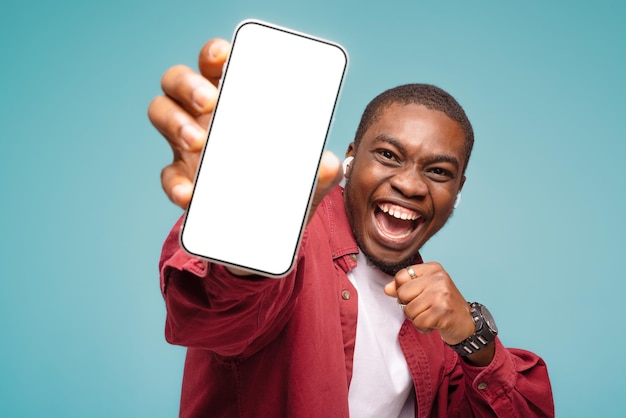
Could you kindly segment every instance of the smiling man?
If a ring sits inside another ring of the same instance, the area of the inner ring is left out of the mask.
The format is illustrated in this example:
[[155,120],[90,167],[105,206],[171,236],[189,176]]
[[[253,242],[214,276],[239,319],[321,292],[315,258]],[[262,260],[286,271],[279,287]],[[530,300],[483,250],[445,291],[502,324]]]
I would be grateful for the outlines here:
[[356,157],[349,166],[346,175],[348,179],[345,192],[348,217],[354,234],[361,250],[376,267],[389,274],[395,274],[400,268],[409,266],[424,243],[443,226],[452,212],[455,199],[465,180],[463,173],[469,156],[465,152],[466,148],[472,149],[473,135],[469,122],[465,123],[467,132],[463,131],[460,123],[451,119],[445,112],[462,111],[457,104],[437,107],[426,99],[439,98],[439,102],[448,98],[445,92],[429,85],[406,85],[387,91],[373,101],[366,113],[373,121],[363,120],[368,129],[361,128],[347,151],[348,156]]
[[[422,262],[419,250],[449,219],[465,180],[465,172],[474,140],[472,128],[461,106],[448,93],[431,85],[409,84],[385,91],[367,106],[355,136],[346,153],[345,188],[337,185],[342,175],[338,162],[328,155],[322,160],[313,206],[293,272],[281,279],[268,279],[198,259],[184,252],[179,244],[180,220],[164,243],[160,265],[161,287],[167,307],[166,337],[169,342],[188,347],[181,402],[181,417],[341,417],[554,416],[553,401],[545,363],[537,356],[524,350],[503,347],[492,317],[484,305],[466,302],[441,264]],[[200,53],[200,74],[181,66],[173,67],[163,76],[164,95],[153,100],[148,113],[154,125],[170,142],[176,158],[162,173],[162,183],[169,197],[183,208],[188,204],[191,187],[205,133],[207,119],[215,104],[216,87],[229,46],[223,40],[210,41]]]

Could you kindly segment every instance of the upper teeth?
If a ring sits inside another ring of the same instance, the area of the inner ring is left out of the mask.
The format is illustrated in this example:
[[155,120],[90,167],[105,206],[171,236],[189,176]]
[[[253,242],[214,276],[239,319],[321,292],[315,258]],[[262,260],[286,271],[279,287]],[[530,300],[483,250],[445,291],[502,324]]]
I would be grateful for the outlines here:
[[400,206],[386,203],[379,205],[380,210],[396,218],[404,220],[409,220],[411,221],[416,219],[420,216],[414,212]]

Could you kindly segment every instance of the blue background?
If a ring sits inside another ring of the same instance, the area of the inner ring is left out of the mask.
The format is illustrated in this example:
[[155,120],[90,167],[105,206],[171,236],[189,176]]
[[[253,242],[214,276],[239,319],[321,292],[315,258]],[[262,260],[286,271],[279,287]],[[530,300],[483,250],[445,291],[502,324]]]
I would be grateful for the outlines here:
[[230,38],[238,21],[255,17],[336,41],[348,49],[350,63],[327,148],[342,156],[367,102],[382,90],[406,82],[430,82],[447,89],[462,103],[475,126],[476,144],[461,205],[445,229],[424,248],[424,259],[439,261],[446,267],[467,299],[482,301],[495,314],[505,345],[527,348],[543,356],[549,365],[559,417],[621,416],[626,347],[623,261],[624,153],[626,6],[619,2],[526,2],[510,5],[494,1],[477,2],[321,1],[299,4],[276,1],[254,2],[169,1],[43,2],[3,3],[0,15],[0,86],[2,214],[0,226],[0,417],[171,417],[177,415],[184,351],[163,341],[164,306],[159,292],[157,262],[162,241],[180,212],[161,192],[159,172],[172,159],[168,146],[151,127],[146,116],[147,105],[158,92],[161,74],[174,63],[194,66],[200,46],[212,36]]

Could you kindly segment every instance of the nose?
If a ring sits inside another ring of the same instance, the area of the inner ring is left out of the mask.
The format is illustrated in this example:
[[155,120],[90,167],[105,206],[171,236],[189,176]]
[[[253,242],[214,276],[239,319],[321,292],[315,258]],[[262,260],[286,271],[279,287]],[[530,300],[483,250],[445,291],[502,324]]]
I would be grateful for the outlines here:
[[399,171],[392,177],[390,182],[392,187],[408,198],[421,198],[427,195],[428,191],[428,187],[423,174],[413,166],[405,167]]

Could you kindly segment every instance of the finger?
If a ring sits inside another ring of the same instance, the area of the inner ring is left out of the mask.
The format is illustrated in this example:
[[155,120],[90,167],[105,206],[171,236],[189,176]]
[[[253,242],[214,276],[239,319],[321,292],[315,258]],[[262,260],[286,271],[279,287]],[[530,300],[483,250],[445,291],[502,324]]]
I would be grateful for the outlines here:
[[[450,297],[456,299],[460,294],[448,274],[439,263],[433,262],[409,266],[397,272],[395,276],[395,283],[397,296],[400,301],[413,301],[418,298],[423,297],[431,304],[437,301],[435,306],[441,306],[445,307],[449,302]],[[426,309],[426,307],[422,307],[420,311]]]
[[396,281],[394,280],[393,280],[392,281],[386,284],[384,288],[384,290],[385,294],[391,297],[398,298],[397,291]]
[[[409,266],[398,271],[395,276],[397,288],[411,281],[416,279],[422,275],[420,269],[417,269],[417,265],[415,266]],[[420,272],[418,277],[416,270]]]
[[435,328],[432,321],[427,317],[425,312],[428,310],[428,307],[425,308],[419,301],[415,300],[403,301],[398,297],[398,303],[402,308],[404,314],[413,324],[416,329],[422,333],[427,334],[431,332]]
[[427,284],[424,280],[417,280],[412,280],[402,285],[399,286],[396,279],[396,297],[400,303],[407,304],[407,309],[404,310],[408,312],[407,310],[410,304],[413,308],[410,311],[413,317],[423,310],[420,306],[420,297],[424,294]]
[[163,96],[157,96],[150,104],[148,110],[148,117],[157,130],[169,141],[175,154],[181,151],[192,151],[199,152],[202,148],[206,140],[206,131],[198,124],[194,118],[169,97]]
[[[318,178],[317,189],[321,192],[325,191],[324,195],[335,187],[341,180],[343,173],[339,159],[330,151],[324,151],[320,163],[318,174]],[[324,196],[320,196],[320,200]]]
[[414,327],[423,332],[428,333],[434,329],[438,329],[443,339],[449,343],[456,343],[461,341],[474,332],[473,323],[469,314],[469,309],[463,313],[463,321],[460,321],[458,316],[452,308],[436,304],[422,304],[415,300],[405,308],[405,313],[410,320],[411,318]]
[[311,219],[318,205],[329,192],[341,181],[343,174],[341,163],[335,155],[329,151],[325,151],[322,156],[318,173],[317,183],[307,222]]
[[183,65],[177,65],[167,70],[163,76],[161,82],[162,89],[166,95],[174,100],[181,105],[181,107],[193,115],[207,114],[214,110],[217,99],[217,88],[205,78],[188,67]]
[[175,204],[183,209],[187,208],[191,199],[193,188],[192,179],[189,174],[189,171],[182,161],[178,160],[164,168],[161,173],[161,181],[163,189],[170,200]]
[[[426,314],[419,315],[412,319],[413,326],[419,331],[424,334],[429,334],[435,329],[437,329],[436,323]],[[411,318],[405,309],[405,312],[410,320]]]
[[422,274],[422,269],[418,268],[421,265],[415,265],[402,269],[397,272],[393,280],[387,284],[384,288],[384,292],[389,296],[399,298],[398,293],[399,288],[412,280],[417,279]]
[[200,52],[198,62],[199,69],[201,74],[217,87],[220,79],[223,73],[223,67],[229,55],[231,48],[230,43],[222,39],[217,38],[211,40],[204,45]]

